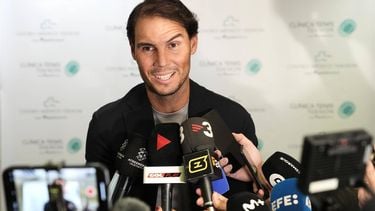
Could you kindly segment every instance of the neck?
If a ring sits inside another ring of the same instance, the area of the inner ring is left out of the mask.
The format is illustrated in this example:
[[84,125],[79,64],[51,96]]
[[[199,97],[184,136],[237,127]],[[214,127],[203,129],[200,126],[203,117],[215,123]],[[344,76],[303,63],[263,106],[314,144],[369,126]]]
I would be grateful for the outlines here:
[[188,82],[187,84],[183,86],[175,93],[171,95],[166,96],[162,96],[147,90],[148,97],[153,108],[157,111],[165,113],[170,113],[175,112],[181,109],[186,105],[187,105],[189,101],[190,89],[190,85]]

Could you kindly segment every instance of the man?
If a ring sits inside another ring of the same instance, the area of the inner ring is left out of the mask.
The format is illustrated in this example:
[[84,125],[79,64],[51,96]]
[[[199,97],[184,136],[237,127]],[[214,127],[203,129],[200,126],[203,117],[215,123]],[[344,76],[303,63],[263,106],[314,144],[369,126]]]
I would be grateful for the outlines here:
[[[243,134],[257,146],[257,140],[253,121],[249,113],[240,105],[199,85],[189,78],[191,56],[196,52],[198,43],[198,23],[195,17],[183,3],[177,0],[146,0],[135,7],[128,18],[127,27],[127,34],[131,48],[131,53],[137,64],[144,83],[138,85],[133,88],[122,98],[104,106],[94,113],[88,129],[86,148],[86,162],[100,162],[106,165],[112,176],[116,169],[114,165],[117,152],[122,142],[134,133],[141,134],[145,137],[149,137],[155,124],[169,122],[181,123],[189,117],[201,116],[214,108],[218,112],[232,131]],[[148,203],[152,207],[156,205],[156,186],[142,184],[141,177],[132,191],[131,195],[140,198]],[[183,186],[189,191],[181,191],[180,198],[176,200],[182,210],[190,210],[197,209],[194,199],[189,200],[185,197],[195,197],[194,188],[187,185]],[[230,180],[230,194],[248,189],[249,185],[236,180]],[[231,164],[224,167],[228,173],[231,169]]]
[[64,198],[64,196],[65,180],[61,178],[58,178],[54,180],[52,184],[48,185],[49,201],[45,203],[44,207],[44,211],[52,211],[61,210],[72,211],[76,211],[77,209],[74,203]]

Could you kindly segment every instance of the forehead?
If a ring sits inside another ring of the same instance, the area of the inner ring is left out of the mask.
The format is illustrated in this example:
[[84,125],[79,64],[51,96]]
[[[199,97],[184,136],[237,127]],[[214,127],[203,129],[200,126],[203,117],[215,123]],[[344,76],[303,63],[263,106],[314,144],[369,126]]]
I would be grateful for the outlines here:
[[183,25],[181,23],[165,18],[157,16],[146,16],[139,18],[135,26],[135,35],[136,39],[142,37],[149,37],[166,36],[169,34],[179,33],[187,36],[187,32]]

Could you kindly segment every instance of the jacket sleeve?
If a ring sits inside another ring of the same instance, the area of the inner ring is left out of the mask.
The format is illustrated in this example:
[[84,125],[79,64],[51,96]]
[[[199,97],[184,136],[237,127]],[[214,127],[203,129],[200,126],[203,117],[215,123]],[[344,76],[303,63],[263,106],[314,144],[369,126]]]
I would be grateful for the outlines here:
[[111,156],[115,153],[112,151],[108,141],[108,137],[107,133],[98,120],[96,112],[94,113],[90,122],[89,125],[86,142],[86,147],[85,156],[86,162],[98,162],[105,165],[109,171],[112,176],[114,172],[114,156]]

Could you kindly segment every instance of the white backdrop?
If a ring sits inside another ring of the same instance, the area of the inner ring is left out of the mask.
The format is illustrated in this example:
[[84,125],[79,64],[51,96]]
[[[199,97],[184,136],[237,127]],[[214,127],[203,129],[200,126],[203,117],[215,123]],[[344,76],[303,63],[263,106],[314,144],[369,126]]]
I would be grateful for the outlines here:
[[[260,141],[260,149],[265,159],[277,150],[285,152],[299,159],[303,135],[320,132],[362,128],[375,135],[375,56],[375,26],[375,1],[371,0],[282,0],[238,0],[234,1],[218,0],[185,0],[187,6],[198,15],[200,27],[198,52],[193,59],[191,77],[208,88],[240,102],[253,116]],[[109,0],[0,0],[0,59],[1,144],[0,169],[17,164],[43,164],[49,161],[64,161],[69,164],[83,164],[86,134],[89,121],[93,112],[102,105],[121,97],[132,87],[141,81],[135,62],[131,59],[125,28],[127,18],[130,11],[139,1]]]

